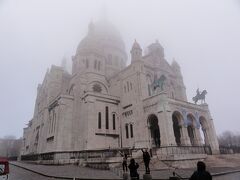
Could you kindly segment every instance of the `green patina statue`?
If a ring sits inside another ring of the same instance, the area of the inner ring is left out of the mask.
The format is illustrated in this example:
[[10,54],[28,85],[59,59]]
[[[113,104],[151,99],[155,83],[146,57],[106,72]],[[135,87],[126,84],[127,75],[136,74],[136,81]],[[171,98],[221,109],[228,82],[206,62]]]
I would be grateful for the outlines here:
[[163,89],[165,80],[166,80],[166,77],[163,75],[161,75],[161,77],[157,79],[156,75],[155,77],[154,75],[154,80],[152,84],[152,87],[154,91],[159,87],[161,91],[165,90]]

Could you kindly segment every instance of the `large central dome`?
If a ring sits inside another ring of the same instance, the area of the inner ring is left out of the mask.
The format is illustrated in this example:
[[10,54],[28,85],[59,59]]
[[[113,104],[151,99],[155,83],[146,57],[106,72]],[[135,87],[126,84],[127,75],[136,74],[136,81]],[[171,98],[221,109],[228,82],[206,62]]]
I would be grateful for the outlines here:
[[[117,29],[111,23],[106,20],[102,20],[94,23],[92,21],[89,25],[87,34],[79,44],[77,48],[75,59],[73,66],[73,72],[77,72],[78,67],[79,63],[81,67],[85,67],[89,70],[94,71],[94,73],[103,73],[106,77],[110,77],[120,71],[126,67],[127,55],[125,51],[125,46],[121,36]],[[96,65],[97,61],[100,63],[99,68],[100,70],[96,72]],[[86,70],[82,69],[82,73]]]
[[125,46],[121,36],[119,32],[113,24],[106,20],[102,20],[94,23],[92,21],[89,25],[88,29],[88,33],[86,37],[82,40],[78,46],[76,54],[77,54],[84,50],[85,49],[94,48],[101,51],[106,51],[106,49],[111,48],[113,48],[119,51],[120,51],[126,55],[125,50]]

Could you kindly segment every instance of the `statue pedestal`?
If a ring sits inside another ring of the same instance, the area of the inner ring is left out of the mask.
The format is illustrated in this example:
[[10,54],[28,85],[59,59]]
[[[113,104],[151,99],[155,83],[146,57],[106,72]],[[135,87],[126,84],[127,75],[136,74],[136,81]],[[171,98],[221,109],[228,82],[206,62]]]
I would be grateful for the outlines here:
[[128,180],[129,175],[128,174],[127,172],[123,172],[123,180]]
[[180,178],[176,177],[170,177],[169,180],[180,180]]
[[143,180],[152,180],[152,176],[149,174],[144,174],[143,176]]

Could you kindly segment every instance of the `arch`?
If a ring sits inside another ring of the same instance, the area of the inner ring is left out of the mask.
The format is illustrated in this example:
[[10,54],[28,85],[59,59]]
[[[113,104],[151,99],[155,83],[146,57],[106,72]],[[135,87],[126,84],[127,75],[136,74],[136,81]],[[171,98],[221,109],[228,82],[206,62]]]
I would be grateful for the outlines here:
[[94,61],[94,69],[97,69],[97,63],[98,63],[96,59]]
[[112,54],[108,54],[108,58],[107,61],[108,59],[107,64],[112,65]]
[[148,125],[151,137],[151,145],[155,147],[160,147],[161,143],[160,129],[159,128],[158,119],[156,115],[154,114],[150,114],[148,117]]
[[151,89],[152,83],[152,77],[149,73],[148,75],[147,73],[146,78],[148,89],[148,96],[151,96],[152,94],[152,87]]
[[177,111],[174,111],[172,115],[173,127],[173,128],[175,139],[176,144],[179,146],[182,144],[181,139],[182,129],[181,127],[183,123],[183,117],[181,113]]
[[187,127],[188,135],[190,139],[190,141],[192,145],[196,145],[196,134],[195,130],[196,132],[195,126],[196,128],[196,121],[195,117],[191,114],[188,114],[187,117]]
[[206,118],[204,116],[200,116],[199,119],[199,121],[201,128],[203,136],[202,138],[204,139],[204,143],[205,145],[209,145],[209,141],[208,134],[209,136],[209,131]]
[[89,61],[90,60],[86,59],[86,67],[88,70],[89,66]]
[[98,71],[100,71],[101,67],[101,61],[98,61]]
[[129,135],[128,124],[125,124],[125,126],[126,138],[127,140],[129,137]]
[[134,135],[133,134],[133,124],[130,124],[130,136],[132,139]]
[[170,98],[175,99],[175,89],[173,81],[170,81],[169,89],[170,95],[169,96]]
[[109,108],[107,105],[105,108],[105,129],[109,129]]
[[102,125],[101,120],[101,112],[98,112],[98,129],[101,129],[101,123]]
[[112,115],[112,120],[113,130],[116,130],[116,114],[114,112]]
[[69,89],[68,94],[74,96],[74,90],[75,84],[72,84]]

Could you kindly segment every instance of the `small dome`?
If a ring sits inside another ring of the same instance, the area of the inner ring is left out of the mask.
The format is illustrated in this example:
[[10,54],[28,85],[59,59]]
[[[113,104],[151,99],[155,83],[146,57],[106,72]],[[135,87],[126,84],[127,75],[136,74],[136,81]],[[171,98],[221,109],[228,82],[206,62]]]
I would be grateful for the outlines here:
[[135,40],[133,46],[132,45],[132,50],[135,49],[141,49],[141,48],[138,42]]
[[153,43],[148,46],[149,53],[157,51],[159,51],[163,52],[164,50],[164,49],[161,44],[160,44],[158,40],[155,40],[157,41]]

